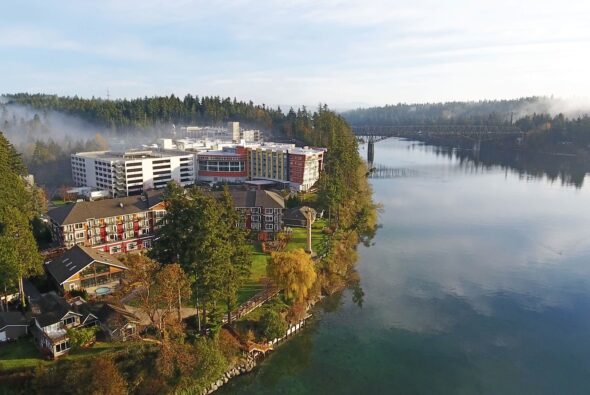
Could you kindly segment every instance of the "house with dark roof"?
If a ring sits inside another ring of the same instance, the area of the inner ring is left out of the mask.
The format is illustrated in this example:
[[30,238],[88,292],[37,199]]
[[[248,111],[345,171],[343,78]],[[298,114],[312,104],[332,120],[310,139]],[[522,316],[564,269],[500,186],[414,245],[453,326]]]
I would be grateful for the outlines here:
[[68,248],[77,245],[89,247],[112,254],[136,251],[145,248],[151,248],[155,232],[159,227],[166,211],[165,205],[162,199],[163,191],[149,191],[140,195],[94,201],[85,201],[66,204],[51,210],[46,214],[50,220],[53,240],[58,242],[61,246]]
[[80,327],[88,327],[92,326],[99,325],[97,314],[98,309],[95,303],[89,303],[80,296],[76,296],[67,300],[67,302],[75,311],[81,315],[80,320]]
[[305,206],[301,207],[296,207],[288,209],[285,212],[283,220],[285,226],[294,227],[307,227],[308,215],[310,215],[312,224],[315,220],[317,216],[317,212],[312,208]]
[[82,314],[78,313],[67,303],[65,299],[52,292],[41,295],[42,296],[38,298],[30,300],[31,311],[30,312],[33,322],[31,329],[37,347],[45,354],[53,358],[66,354],[70,348],[70,340],[67,331],[67,329],[79,326]]
[[125,265],[113,256],[101,251],[88,247],[80,246],[76,245],[59,256],[45,262],[45,269],[51,279],[59,288],[63,292],[79,289],[84,289],[91,295],[100,296],[110,292],[119,285],[127,268]]
[[4,341],[14,340],[27,335],[29,331],[28,329],[29,325],[29,320],[23,313],[19,312],[0,312],[0,342],[6,342]]
[[234,207],[241,215],[240,226],[255,231],[259,232],[259,238],[263,240],[267,239],[269,235],[282,230],[283,222],[283,214],[285,207],[284,198],[276,192],[265,190],[236,190],[230,191],[233,201]]
[[134,314],[126,309],[122,306],[118,306],[113,304],[105,303],[97,312],[98,320],[107,340],[114,341],[125,341],[138,336],[140,325],[140,319]]

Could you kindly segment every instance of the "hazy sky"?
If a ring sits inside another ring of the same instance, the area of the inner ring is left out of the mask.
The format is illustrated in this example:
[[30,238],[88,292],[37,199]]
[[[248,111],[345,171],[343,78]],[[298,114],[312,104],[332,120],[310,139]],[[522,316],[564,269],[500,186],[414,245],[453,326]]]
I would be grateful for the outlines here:
[[554,95],[562,97],[587,97],[590,91],[590,1],[501,0],[487,1],[462,0],[362,1],[311,0],[161,1],[3,1],[0,37],[0,92],[22,91],[105,97],[108,88],[112,97],[129,97],[164,94],[223,95],[269,104],[289,105],[327,103],[335,108],[392,103],[515,97],[530,95]]

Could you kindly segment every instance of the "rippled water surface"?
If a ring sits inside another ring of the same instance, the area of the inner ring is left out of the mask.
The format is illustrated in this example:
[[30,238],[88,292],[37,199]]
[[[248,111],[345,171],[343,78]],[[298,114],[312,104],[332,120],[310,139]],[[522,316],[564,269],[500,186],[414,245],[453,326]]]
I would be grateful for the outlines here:
[[408,170],[396,172],[394,178],[372,179],[376,200],[383,204],[382,225],[371,248],[361,247],[358,267],[365,296],[362,308],[353,303],[350,290],[325,301],[316,313],[316,323],[265,360],[256,372],[234,381],[223,389],[221,393],[355,394],[590,394],[590,178],[580,188],[521,175],[498,167],[481,168],[410,141],[387,140],[377,144],[375,162],[384,167]]

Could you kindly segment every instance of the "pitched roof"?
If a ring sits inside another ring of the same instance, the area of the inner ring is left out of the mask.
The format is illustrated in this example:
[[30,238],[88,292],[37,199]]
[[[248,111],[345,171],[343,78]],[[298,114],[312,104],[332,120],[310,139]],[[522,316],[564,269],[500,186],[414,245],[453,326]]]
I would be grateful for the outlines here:
[[162,201],[163,191],[148,191],[142,195],[130,196],[118,198],[93,201],[86,201],[67,204],[50,210],[47,214],[53,221],[60,225],[65,225],[84,222],[88,219],[111,217],[136,213],[149,210],[149,208],[154,206]]
[[41,295],[41,298],[31,299],[31,316],[34,317],[42,328],[46,326],[54,324],[58,322],[69,313],[77,314],[67,302],[65,299],[52,292]]
[[284,217],[285,220],[295,220],[306,221],[307,219],[306,212],[307,210],[311,210],[312,214],[312,219],[315,220],[317,213],[315,209],[305,206],[301,207],[296,207],[286,210]]
[[62,284],[71,277],[85,268],[94,262],[98,262],[109,265],[118,267],[124,269],[128,268],[114,257],[106,253],[88,247],[75,245],[75,246],[67,250],[61,255],[47,262],[45,266],[50,275],[60,284]]
[[117,329],[126,325],[131,322],[139,323],[140,319],[135,315],[131,312],[125,309],[124,307],[106,303],[102,307],[95,315],[96,315],[101,323],[107,327],[112,330]]
[[98,312],[102,307],[104,303],[100,302],[93,302],[89,303],[84,301],[84,303],[74,303],[72,306],[77,313],[81,314],[81,318],[80,321],[81,325],[86,325],[95,322],[98,318]]
[[230,191],[233,201],[234,207],[252,207],[275,208],[285,208],[284,198],[275,192],[264,190],[251,190],[249,191]]
[[8,326],[28,326],[29,321],[25,315],[20,312],[0,312],[0,330]]

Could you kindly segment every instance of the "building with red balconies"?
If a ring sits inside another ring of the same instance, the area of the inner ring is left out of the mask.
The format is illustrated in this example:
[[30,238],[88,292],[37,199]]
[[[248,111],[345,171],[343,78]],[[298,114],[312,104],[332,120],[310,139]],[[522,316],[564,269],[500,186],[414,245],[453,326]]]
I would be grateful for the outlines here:
[[166,212],[165,204],[162,200],[162,191],[148,191],[141,195],[87,202],[87,201],[67,204],[48,211],[48,217],[50,217],[53,240],[58,242],[62,247],[70,248],[76,245],[88,247],[112,254],[122,253],[151,248],[154,236]]

